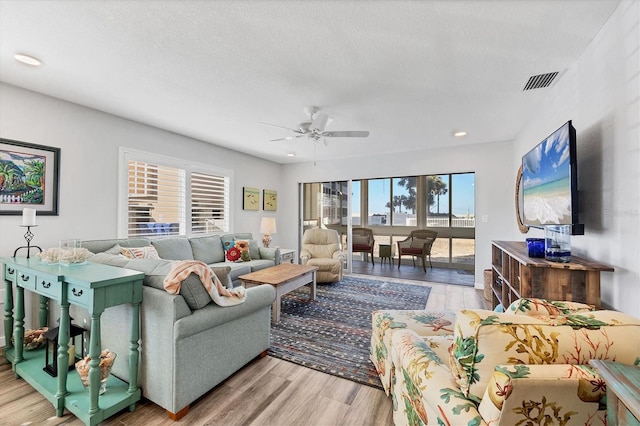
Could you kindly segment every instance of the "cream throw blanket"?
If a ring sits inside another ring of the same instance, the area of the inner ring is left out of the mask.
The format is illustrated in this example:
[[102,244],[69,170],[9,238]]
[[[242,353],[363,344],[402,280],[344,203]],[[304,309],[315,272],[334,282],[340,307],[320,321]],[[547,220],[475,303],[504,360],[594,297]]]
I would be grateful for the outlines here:
[[199,276],[202,283],[213,301],[220,306],[233,306],[244,302],[246,298],[245,290],[242,286],[231,290],[226,289],[210,267],[203,262],[186,260],[182,261],[174,262],[171,271],[168,273],[163,282],[165,290],[172,294],[179,294],[182,281],[189,277],[190,273],[194,273]]

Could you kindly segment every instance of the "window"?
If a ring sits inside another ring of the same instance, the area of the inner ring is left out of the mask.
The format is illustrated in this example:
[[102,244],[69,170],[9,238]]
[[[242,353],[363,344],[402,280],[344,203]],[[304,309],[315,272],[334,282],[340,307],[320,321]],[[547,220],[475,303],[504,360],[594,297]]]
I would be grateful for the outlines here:
[[231,172],[204,165],[197,165],[172,158],[128,150],[121,150],[121,160],[124,172],[122,179],[126,184],[126,200],[122,209],[119,234],[125,236],[189,235],[222,232],[228,232],[230,228],[230,196]]
[[416,194],[417,182],[417,177],[398,177],[392,179],[392,213],[394,226],[416,226],[417,192]]
[[429,175],[427,178],[427,227],[448,227],[450,224],[449,194],[450,184],[450,175]]
[[375,226],[390,226],[391,197],[391,190],[390,185],[391,181],[388,179],[372,179],[368,180],[368,225]]

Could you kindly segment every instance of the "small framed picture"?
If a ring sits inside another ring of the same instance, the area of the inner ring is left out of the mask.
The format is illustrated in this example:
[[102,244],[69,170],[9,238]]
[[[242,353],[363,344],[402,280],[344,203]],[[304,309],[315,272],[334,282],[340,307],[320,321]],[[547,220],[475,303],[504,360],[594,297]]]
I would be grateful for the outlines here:
[[258,211],[260,208],[260,190],[257,188],[247,187],[243,187],[243,210]]
[[265,189],[263,192],[263,210],[268,211],[277,211],[277,191]]
[[60,148],[56,148],[13,140],[0,138],[0,215],[21,215],[23,208],[34,208],[38,215],[58,215]]

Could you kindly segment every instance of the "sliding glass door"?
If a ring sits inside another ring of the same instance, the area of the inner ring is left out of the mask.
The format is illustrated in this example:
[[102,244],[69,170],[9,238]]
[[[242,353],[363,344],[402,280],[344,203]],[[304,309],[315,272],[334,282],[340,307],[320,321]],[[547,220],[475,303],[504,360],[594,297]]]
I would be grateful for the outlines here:
[[350,271],[352,260],[366,261],[367,254],[357,253],[351,256],[349,244],[351,232],[350,222],[352,227],[365,227],[373,230],[375,238],[374,257],[379,257],[379,245],[394,245],[407,237],[412,230],[428,228],[438,232],[438,237],[432,249],[433,266],[469,270],[475,269],[475,173],[452,173],[448,174],[409,176],[310,183],[304,183],[301,187],[301,205],[302,227],[300,235],[307,229],[317,226],[336,230],[342,238],[343,249],[349,260],[346,266]]

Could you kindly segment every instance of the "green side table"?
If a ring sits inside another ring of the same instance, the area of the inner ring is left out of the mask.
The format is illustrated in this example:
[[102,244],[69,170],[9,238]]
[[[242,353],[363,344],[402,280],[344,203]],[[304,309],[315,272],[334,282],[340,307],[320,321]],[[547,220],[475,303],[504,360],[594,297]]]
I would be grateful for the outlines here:
[[[58,417],[62,416],[65,408],[89,426],[96,425],[127,406],[131,412],[142,395],[137,383],[139,351],[139,331],[140,323],[139,312],[143,292],[142,288],[144,276],[141,272],[94,263],[67,266],[42,264],[40,260],[17,257],[0,259],[4,265],[2,269],[6,285],[4,327],[7,338],[4,354],[16,376],[22,378],[39,392],[54,405]],[[130,302],[133,312],[129,340],[129,354],[117,354],[124,358],[128,355],[130,383],[123,382],[114,376],[109,377],[107,383],[107,393],[104,398],[99,398],[100,377],[99,358],[101,350],[101,314],[106,308]],[[48,300],[54,300],[60,305],[60,311],[57,355],[58,377],[52,377],[43,370],[46,349],[23,351],[25,307],[25,290],[39,295],[40,327],[47,325]],[[76,371],[66,371],[69,364],[69,305],[79,306],[87,310],[91,318],[91,326],[89,348],[90,364],[88,393],[84,388]],[[11,345],[10,333],[14,335],[15,347]],[[14,310],[13,289],[14,285],[16,297]]]
[[379,256],[381,260],[381,265],[384,264],[386,258],[390,262],[392,266],[394,265],[395,247],[395,245],[391,244],[379,244]]

